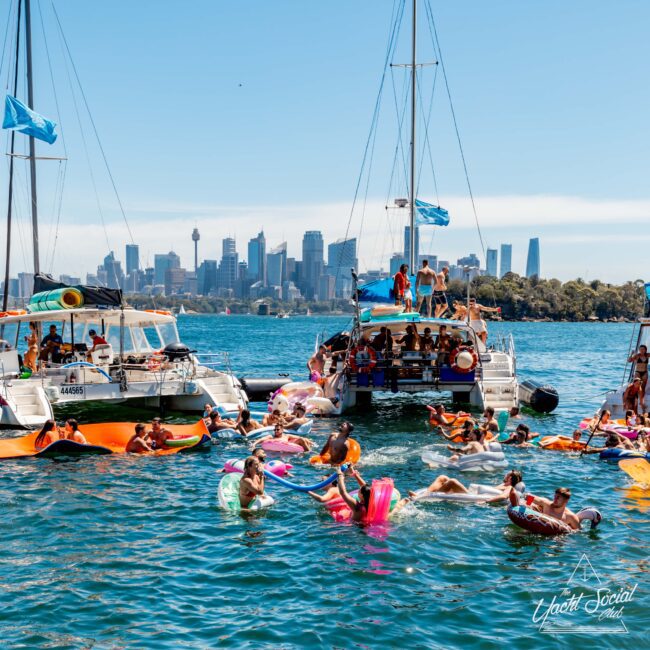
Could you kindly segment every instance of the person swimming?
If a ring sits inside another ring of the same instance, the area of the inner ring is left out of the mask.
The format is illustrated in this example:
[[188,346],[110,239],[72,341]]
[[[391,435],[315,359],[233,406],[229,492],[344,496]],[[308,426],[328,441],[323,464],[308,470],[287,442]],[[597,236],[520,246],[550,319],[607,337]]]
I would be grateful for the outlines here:
[[338,487],[341,497],[351,510],[351,520],[357,522],[363,521],[368,512],[370,504],[371,489],[355,469],[351,470],[353,476],[359,484],[358,499],[349,494],[346,487],[344,474],[340,467],[337,467],[338,483]]

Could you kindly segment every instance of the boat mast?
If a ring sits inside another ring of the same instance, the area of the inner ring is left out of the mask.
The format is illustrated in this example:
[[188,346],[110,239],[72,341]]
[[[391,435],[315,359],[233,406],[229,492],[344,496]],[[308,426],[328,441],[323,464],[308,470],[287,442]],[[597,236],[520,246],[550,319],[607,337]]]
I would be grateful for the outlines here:
[[[13,199],[13,176],[14,164],[15,142],[15,130],[11,130],[10,140],[9,179],[8,193],[6,245],[6,256],[4,286],[3,291],[2,311],[6,312],[8,307],[10,268],[11,246],[12,207]],[[15,64],[13,94],[15,98],[17,92],[18,75],[20,44],[20,35],[21,13],[22,4],[19,0],[18,5],[17,25],[15,59]]]
[[[36,276],[40,271],[39,252],[38,221],[37,205],[36,182],[36,164],[35,141],[34,136],[29,136],[29,150],[30,172],[32,224],[34,272]],[[27,78],[28,94],[28,107],[33,110],[34,108],[32,65],[31,19],[30,0],[25,0],[26,55]]]
[[413,0],[412,23],[412,76],[411,91],[411,140],[410,179],[410,201],[409,258],[409,269],[411,274],[415,272],[415,194],[415,157],[416,153],[415,149],[416,137],[416,44],[417,22],[417,0]]

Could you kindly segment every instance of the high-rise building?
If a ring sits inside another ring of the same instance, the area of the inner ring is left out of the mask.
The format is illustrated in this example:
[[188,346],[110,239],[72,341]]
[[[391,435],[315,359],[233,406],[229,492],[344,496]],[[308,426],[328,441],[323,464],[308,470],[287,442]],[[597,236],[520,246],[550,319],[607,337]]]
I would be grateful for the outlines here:
[[165,295],[169,296],[182,293],[185,287],[186,271],[185,269],[177,267],[168,267],[165,272]]
[[124,276],[120,262],[115,259],[115,256],[113,250],[104,258],[102,266],[98,267],[97,275],[102,279],[106,287],[113,288],[123,288],[124,284]]
[[303,237],[302,248],[302,286],[303,292],[307,298],[312,298],[318,293],[319,283],[319,279],[323,272],[324,266],[324,245],[321,231],[306,231]]
[[31,297],[33,293],[34,281],[34,273],[18,272],[19,293],[19,297],[23,298],[27,298]]
[[157,285],[163,285],[165,282],[165,273],[168,268],[180,268],[180,257],[175,252],[171,251],[166,254],[156,254],[154,257],[154,283]]
[[488,248],[486,254],[486,276],[497,277],[498,257],[498,253],[497,249]]
[[437,272],[438,263],[438,259],[437,255],[432,254],[428,254],[430,255],[420,253],[418,263],[418,269],[422,267],[422,262],[426,259],[430,268]]
[[358,265],[358,261],[356,257],[356,238],[341,239],[328,245],[328,262],[327,273],[336,277],[335,291],[337,296],[342,297],[347,297],[351,294],[352,286],[352,282],[351,269],[356,269]]
[[139,257],[139,246],[135,244],[126,244],[126,274],[128,275],[140,268]]
[[206,296],[216,289],[217,285],[217,260],[204,260],[199,267],[197,274],[197,294]]
[[[410,264],[410,226],[405,226],[404,231],[404,258],[403,263]],[[419,227],[415,226],[415,244],[414,265],[417,265],[419,258]],[[409,272],[414,272],[414,269],[409,269]]]
[[282,287],[283,283],[286,278],[286,271],[287,245],[285,241],[277,247],[271,250],[267,255],[267,282],[269,287]]
[[395,275],[399,270],[404,258],[402,252],[396,252],[391,256],[389,264],[389,273],[391,277]]
[[237,280],[238,266],[238,254],[236,250],[236,241],[232,238],[226,238],[222,240],[222,257],[219,269],[219,287],[229,289],[233,289]]
[[502,277],[507,274],[511,272],[512,252],[512,244],[501,244],[500,251],[501,256],[500,265],[500,270],[499,277],[503,278]]
[[469,255],[461,258],[457,259],[457,265],[463,267],[480,268],[480,261],[478,257],[475,253],[470,253]]
[[248,277],[254,282],[261,281],[264,287],[267,280],[266,251],[266,239],[262,230],[256,237],[249,240],[248,247]]
[[531,278],[535,276],[539,278],[540,276],[540,257],[539,238],[531,238],[529,241],[526,269],[526,277]]

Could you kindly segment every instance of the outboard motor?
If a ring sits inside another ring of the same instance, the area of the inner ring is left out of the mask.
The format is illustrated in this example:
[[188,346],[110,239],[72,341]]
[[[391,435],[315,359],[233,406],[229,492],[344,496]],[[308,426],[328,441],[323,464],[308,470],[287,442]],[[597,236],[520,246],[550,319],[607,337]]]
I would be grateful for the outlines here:
[[197,351],[191,350],[188,346],[180,342],[168,344],[163,350],[163,353],[169,361],[173,362],[188,359],[190,355]]

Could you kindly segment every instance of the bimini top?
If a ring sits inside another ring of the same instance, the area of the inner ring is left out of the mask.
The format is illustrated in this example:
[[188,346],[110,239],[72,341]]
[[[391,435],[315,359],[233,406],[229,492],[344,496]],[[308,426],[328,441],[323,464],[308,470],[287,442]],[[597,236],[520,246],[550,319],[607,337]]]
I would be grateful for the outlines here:
[[469,329],[469,324],[465,321],[453,320],[442,318],[431,318],[423,316],[416,312],[404,312],[402,307],[383,305],[363,310],[360,315],[360,322],[363,326],[377,324],[385,325],[390,323],[401,324],[406,324],[410,323],[427,325],[439,327],[443,325],[457,329]]
[[108,325],[120,325],[121,314],[124,313],[124,326],[139,326],[144,327],[161,324],[176,322],[171,312],[160,310],[144,310],[126,309],[122,310],[114,308],[109,309],[91,308],[77,308],[75,309],[63,309],[38,312],[17,314],[12,312],[0,319],[0,323],[7,324],[22,322],[52,322],[69,321],[72,315],[76,323],[90,322],[95,323],[103,322]]

